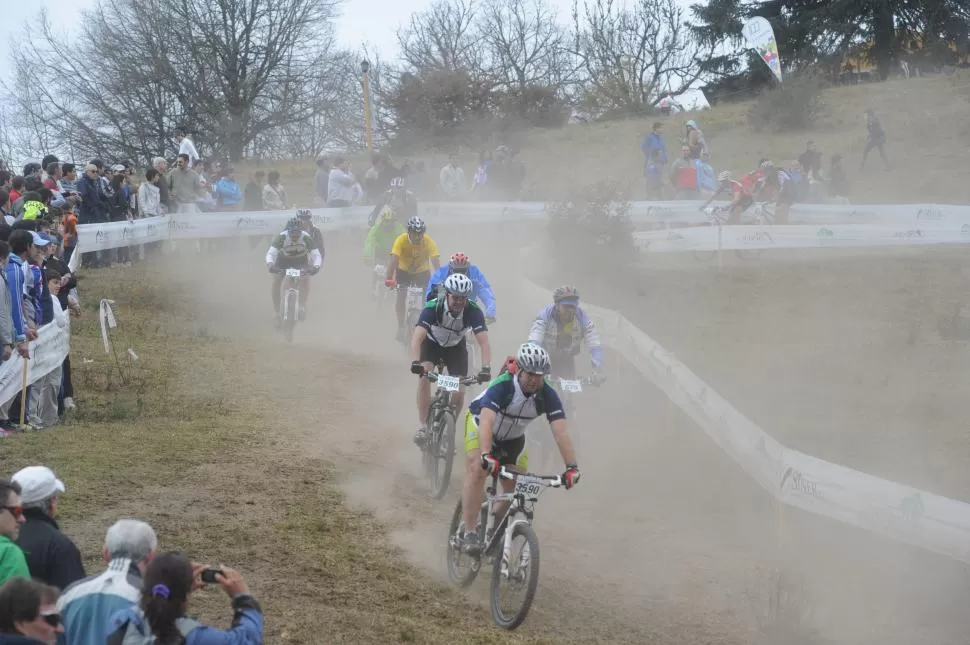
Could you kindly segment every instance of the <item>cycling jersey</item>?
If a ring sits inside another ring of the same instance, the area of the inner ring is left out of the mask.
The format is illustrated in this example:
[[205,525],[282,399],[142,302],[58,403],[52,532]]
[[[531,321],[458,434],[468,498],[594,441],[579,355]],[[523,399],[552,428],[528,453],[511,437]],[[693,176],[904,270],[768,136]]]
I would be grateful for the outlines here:
[[[496,301],[490,285],[484,275],[476,265],[470,265],[467,274],[473,285],[473,291],[469,299],[472,300],[480,298],[485,308],[485,315],[489,317],[496,317]],[[435,289],[442,284],[450,271],[450,266],[446,265],[440,267],[430,278],[426,288],[425,299],[430,300],[437,296]]]
[[577,308],[576,313],[572,321],[565,323],[560,323],[555,316],[555,305],[549,305],[540,311],[534,322],[530,331],[528,340],[539,344],[551,353],[578,354],[583,340],[585,340],[590,352],[592,362],[595,369],[601,369],[603,358],[603,350],[601,340],[594,324],[582,308]]
[[484,315],[478,305],[470,301],[465,306],[458,317],[453,316],[444,303],[439,307],[439,300],[435,299],[426,303],[419,317],[417,325],[428,329],[428,338],[441,347],[453,347],[464,341],[465,333],[470,328],[474,334],[487,331]]
[[492,380],[486,389],[471,402],[468,409],[478,425],[481,411],[486,408],[493,410],[497,414],[492,428],[493,442],[513,441],[525,435],[526,429],[530,422],[544,414],[549,422],[566,418],[565,411],[559,396],[549,383],[544,381],[539,391],[531,396],[522,391],[518,378],[509,373],[505,373]]
[[763,185],[765,178],[765,173],[761,170],[757,170],[741,177],[740,183],[749,194],[753,196]]
[[399,222],[395,220],[389,223],[379,222],[372,227],[367,236],[364,249],[364,259],[368,260],[377,259],[375,257],[378,253],[389,254],[392,247],[397,238],[402,235],[406,235],[406,228]]
[[299,263],[304,262],[315,267],[320,267],[322,263],[322,255],[311,235],[303,231],[298,239],[293,240],[287,231],[283,231],[274,240],[267,252],[265,260],[267,264],[276,265],[278,261],[294,266]]
[[320,252],[322,259],[325,255],[325,251],[322,230],[315,226],[311,225],[310,230],[308,232],[314,241],[317,247]]
[[717,194],[719,194],[727,190],[730,190],[732,196],[732,200],[739,201],[752,197],[751,192],[740,182],[735,180],[731,180],[726,187],[722,182]]
[[440,253],[434,240],[426,234],[422,236],[422,241],[417,244],[411,243],[408,234],[404,233],[398,236],[391,247],[391,254],[399,258],[398,266],[402,270],[412,274],[430,271],[430,258],[439,257]]
[[393,190],[387,190],[375,206],[368,218],[368,225],[373,226],[378,220],[380,214],[385,206],[390,206],[395,209],[396,216],[400,221],[405,221],[418,215],[417,208],[417,201],[413,193],[406,191],[401,195],[395,195]]

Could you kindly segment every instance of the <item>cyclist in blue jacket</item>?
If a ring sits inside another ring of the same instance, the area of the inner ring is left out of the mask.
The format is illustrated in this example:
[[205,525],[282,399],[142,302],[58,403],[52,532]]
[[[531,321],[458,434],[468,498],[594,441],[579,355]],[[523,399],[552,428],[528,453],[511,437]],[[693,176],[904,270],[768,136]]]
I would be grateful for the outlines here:
[[426,289],[426,302],[438,297],[437,290],[448,276],[455,273],[465,274],[472,282],[473,288],[471,299],[480,299],[483,304],[486,321],[490,323],[495,321],[496,313],[496,300],[489,283],[479,268],[471,264],[467,255],[458,251],[451,256],[449,264],[438,268],[431,277]]

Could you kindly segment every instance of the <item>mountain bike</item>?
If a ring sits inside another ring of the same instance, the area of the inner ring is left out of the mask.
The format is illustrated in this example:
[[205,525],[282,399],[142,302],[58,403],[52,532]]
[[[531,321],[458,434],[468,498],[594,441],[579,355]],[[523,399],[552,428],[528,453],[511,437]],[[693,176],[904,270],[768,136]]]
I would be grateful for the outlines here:
[[300,298],[299,283],[306,274],[302,269],[288,268],[282,271],[284,275],[281,291],[280,310],[280,322],[285,337],[288,342],[292,342],[294,328],[299,318]]
[[[424,290],[421,286],[407,286],[407,293],[405,303],[405,314],[401,331],[401,336],[405,348],[405,352],[410,356],[410,342],[412,337],[412,333],[424,306]],[[397,288],[401,288],[400,284]]]
[[462,378],[443,374],[445,363],[439,359],[433,371],[426,372],[422,377],[437,385],[429,407],[426,426],[426,439],[421,447],[424,470],[429,486],[430,493],[434,499],[441,499],[447,490],[450,481],[455,453],[455,439],[457,411],[452,403],[452,394],[459,391],[461,385],[471,385],[478,382],[477,377],[466,377]]
[[[474,555],[461,551],[461,537],[464,531],[462,501],[458,501],[449,528],[447,551],[447,564],[449,576],[453,583],[463,588],[468,587],[476,578],[483,562],[493,567],[490,594],[491,614],[496,625],[507,630],[515,629],[524,621],[533,603],[538,583],[540,554],[538,538],[532,526],[536,501],[546,488],[557,488],[563,485],[560,475],[539,475],[521,471],[511,466],[503,466],[497,475],[492,475],[486,489],[486,497],[481,507],[478,529],[479,540],[483,547],[480,554]],[[503,583],[514,590],[526,592],[522,601],[503,608]],[[516,482],[512,493],[498,493],[499,478]],[[495,507],[506,502],[508,506],[499,522],[494,514]],[[512,545],[520,537],[523,543],[517,552]]]
[[374,265],[372,275],[372,295],[376,303],[377,310],[381,309],[387,296],[388,290],[384,284],[384,280],[386,272],[386,266],[378,263]]
[[[606,380],[603,376],[590,376],[577,379],[570,379],[554,377],[549,379],[550,384],[556,389],[567,415],[569,427],[569,433],[574,448],[578,453],[580,440],[578,431],[577,414],[575,400],[584,390],[584,386],[588,385],[598,387]],[[544,468],[552,467],[551,461],[555,459],[558,449],[550,432],[541,429],[535,432],[526,432],[527,444],[530,460],[536,465]]]

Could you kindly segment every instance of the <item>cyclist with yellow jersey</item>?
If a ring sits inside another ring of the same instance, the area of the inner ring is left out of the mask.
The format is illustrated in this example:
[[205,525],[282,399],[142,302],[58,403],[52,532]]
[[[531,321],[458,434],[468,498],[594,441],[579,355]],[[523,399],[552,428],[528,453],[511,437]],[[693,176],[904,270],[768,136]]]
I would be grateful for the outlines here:
[[390,260],[387,268],[385,284],[389,288],[399,287],[395,309],[397,318],[398,341],[404,340],[401,336],[405,312],[405,303],[408,286],[421,286],[422,290],[429,280],[432,265],[436,271],[440,266],[440,253],[434,240],[426,234],[426,224],[420,217],[411,217],[407,223],[407,232],[397,237],[392,246]]

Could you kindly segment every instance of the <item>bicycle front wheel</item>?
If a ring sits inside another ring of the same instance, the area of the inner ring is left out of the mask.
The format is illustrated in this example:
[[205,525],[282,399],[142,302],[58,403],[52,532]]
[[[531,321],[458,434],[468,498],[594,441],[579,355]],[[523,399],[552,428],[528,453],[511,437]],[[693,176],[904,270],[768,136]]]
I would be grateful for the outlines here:
[[428,468],[427,473],[431,496],[437,500],[441,499],[445,494],[448,488],[452,472],[455,453],[455,417],[451,410],[446,409],[439,416],[434,424],[427,448],[428,460],[426,464]]
[[539,572],[539,542],[532,526],[525,523],[518,523],[513,527],[509,554],[501,554],[500,561],[493,566],[490,599],[493,620],[497,626],[509,630],[517,628],[526,618],[534,600],[537,588]]
[[299,299],[298,292],[295,291],[287,293],[285,315],[283,329],[286,340],[289,342],[293,342],[293,334],[298,314],[298,303]]

